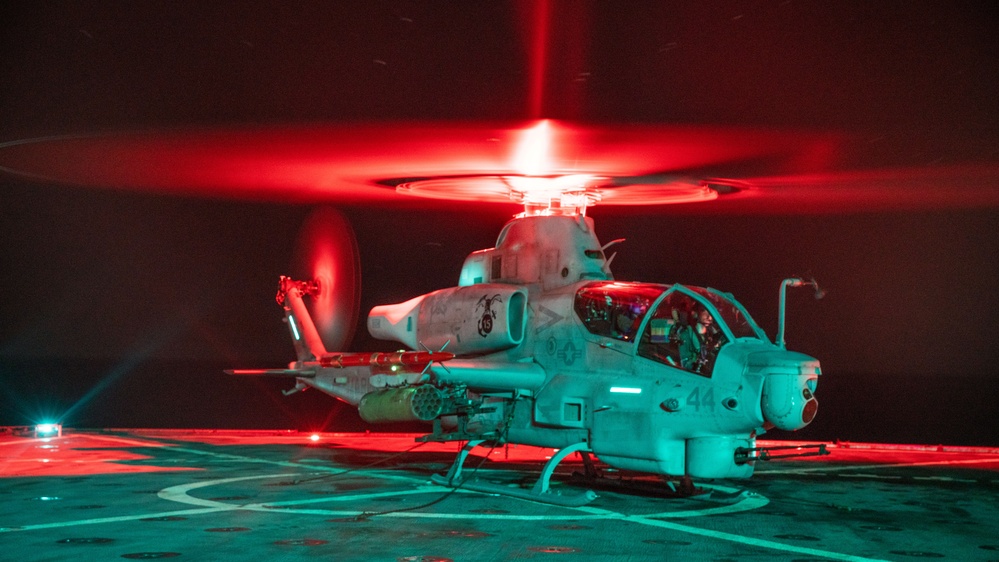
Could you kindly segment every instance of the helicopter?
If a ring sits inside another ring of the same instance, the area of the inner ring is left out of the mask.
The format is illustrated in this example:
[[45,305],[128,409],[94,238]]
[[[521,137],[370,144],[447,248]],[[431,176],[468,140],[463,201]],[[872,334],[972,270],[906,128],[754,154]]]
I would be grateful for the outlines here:
[[[986,164],[924,168],[855,168],[835,162],[851,145],[837,134],[792,131],[580,123],[545,121],[501,123],[394,123],[324,126],[270,126],[74,136],[25,140],[0,146],[0,169],[23,177],[98,188],[300,203],[394,206],[501,204],[524,209],[503,228],[494,246],[468,255],[455,286],[372,309],[366,325],[373,337],[399,343],[405,350],[380,353],[347,352],[344,336],[328,337],[327,322],[352,327],[358,295],[340,299],[327,271],[279,280],[278,296],[296,351],[296,360],[283,369],[234,369],[232,374],[282,376],[295,384],[286,394],[313,387],[353,405],[373,424],[417,420],[431,426],[424,440],[465,442],[442,484],[511,495],[522,492],[463,479],[462,465],[474,446],[519,443],[557,449],[526,498],[551,502],[588,501],[588,493],[573,499],[551,492],[550,479],[557,465],[571,454],[592,455],[612,467],[659,475],[686,491],[688,479],[750,478],[757,462],[789,455],[755,446],[763,431],[798,429],[816,418],[820,363],[814,358],[784,349],[784,291],[807,286],[822,294],[814,280],[794,277],[780,284],[778,336],[771,341],[733,295],[706,287],[620,281],[613,276],[609,250],[618,240],[602,245],[587,210],[594,206],[668,207],[675,213],[833,212],[854,209],[999,206],[999,169]],[[341,246],[352,246],[352,233],[333,222],[331,231],[343,233]],[[306,299],[335,306],[307,307]]]
[[[822,297],[816,281],[790,277],[780,285],[780,336],[772,342],[733,295],[709,287],[616,280],[606,251],[619,240],[602,245],[585,210],[601,200],[601,177],[534,175],[494,178],[472,177],[471,183],[504,182],[509,196],[525,208],[502,228],[494,247],[475,251],[464,260],[457,284],[398,303],[374,306],[365,324],[372,337],[402,344],[404,351],[357,353],[327,350],[305,299],[329,299],[329,280],[280,277],[276,300],[282,309],[298,358],[285,369],[229,369],[228,374],[281,376],[296,381],[286,395],[313,387],[355,407],[367,423],[426,422],[431,429],[420,441],[466,442],[446,477],[434,478],[440,484],[517,494],[508,488],[462,479],[462,465],[470,451],[483,444],[523,444],[556,449],[533,490],[518,493],[541,502],[581,504],[593,499],[592,491],[574,496],[552,493],[549,480],[559,462],[578,452],[592,470],[591,454],[610,467],[663,476],[667,480],[750,478],[756,462],[774,456],[772,451],[756,447],[756,437],[772,429],[795,431],[815,419],[819,405],[815,394],[822,367],[816,358],[786,349],[783,336],[784,294],[788,287],[810,286]],[[400,192],[466,190],[458,178],[407,179],[395,186]],[[687,192],[711,198],[719,188],[707,184],[688,186]],[[825,454],[820,446],[797,455]]]

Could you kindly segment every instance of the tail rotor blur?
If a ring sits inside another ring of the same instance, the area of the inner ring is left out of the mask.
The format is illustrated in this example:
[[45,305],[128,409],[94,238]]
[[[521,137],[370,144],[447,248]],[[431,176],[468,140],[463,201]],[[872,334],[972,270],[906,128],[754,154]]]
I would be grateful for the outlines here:
[[299,234],[292,264],[292,273],[296,279],[313,280],[318,284],[318,292],[309,301],[310,314],[327,349],[332,350],[345,350],[350,345],[358,317],[360,301],[360,266],[357,245],[353,230],[345,217],[333,207],[319,207],[307,217]]

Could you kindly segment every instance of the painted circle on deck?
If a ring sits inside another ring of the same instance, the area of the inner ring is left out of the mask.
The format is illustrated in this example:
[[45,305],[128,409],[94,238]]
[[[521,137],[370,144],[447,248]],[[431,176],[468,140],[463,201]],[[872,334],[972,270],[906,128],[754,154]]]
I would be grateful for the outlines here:
[[[331,521],[356,521],[359,515],[377,515],[392,517],[398,515],[389,510],[383,514],[371,514],[357,509],[330,509],[318,507],[323,501],[340,505],[353,501],[370,501],[387,496],[396,497],[415,495],[438,495],[449,493],[449,489],[434,485],[424,485],[402,491],[331,495],[324,499],[313,498],[244,505],[238,505],[194,497],[190,493],[199,489],[231,483],[272,478],[289,478],[287,473],[192,482],[163,489],[158,494],[160,498],[185,504],[226,509],[304,514],[332,517]],[[556,515],[532,516],[505,513],[504,510],[493,509],[465,510],[458,512],[423,513],[410,511],[405,513],[405,517],[428,519],[454,519],[463,516],[476,519],[509,520],[568,521],[576,522],[590,520],[632,518],[645,519],[676,519],[747,511],[757,509],[768,504],[769,500],[762,495],[744,492],[733,503],[705,508],[699,505],[690,509],[644,514],[625,514],[603,509],[563,507],[565,514]],[[703,484],[704,488],[726,494],[737,494],[739,490],[712,484]],[[473,494],[477,493],[458,488],[457,492]]]

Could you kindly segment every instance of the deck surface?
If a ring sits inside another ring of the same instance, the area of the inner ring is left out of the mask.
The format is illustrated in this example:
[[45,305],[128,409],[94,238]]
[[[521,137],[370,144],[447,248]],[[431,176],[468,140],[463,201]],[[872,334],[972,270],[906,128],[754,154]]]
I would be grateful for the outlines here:
[[[68,430],[62,437],[48,440],[0,433],[0,559],[17,561],[98,560],[173,558],[184,560],[354,560],[425,561],[524,560],[860,560],[999,560],[999,449],[833,444],[831,456],[759,465],[751,480],[702,483],[711,493],[696,499],[666,498],[640,487],[653,479],[611,472],[607,475],[637,484],[623,489],[597,489],[598,498],[584,507],[561,507],[462,489],[454,491],[429,483],[432,474],[446,472],[457,450],[456,444],[415,446],[412,434],[322,434],[316,442],[304,433],[203,430]],[[472,479],[510,487],[532,485],[551,449],[514,446],[474,451],[464,466]],[[567,480],[582,464],[572,456],[559,467],[551,487],[565,496],[583,489]]]

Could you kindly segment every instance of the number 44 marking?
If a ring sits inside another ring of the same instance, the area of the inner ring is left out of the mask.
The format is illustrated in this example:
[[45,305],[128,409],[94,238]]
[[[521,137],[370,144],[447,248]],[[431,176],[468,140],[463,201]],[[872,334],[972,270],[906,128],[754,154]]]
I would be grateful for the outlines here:
[[706,390],[702,395],[701,391],[701,387],[695,387],[686,400],[687,405],[693,406],[695,410],[699,411],[702,405],[713,412],[715,407],[713,388],[709,387]]

